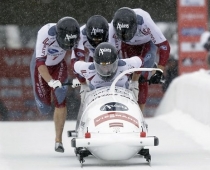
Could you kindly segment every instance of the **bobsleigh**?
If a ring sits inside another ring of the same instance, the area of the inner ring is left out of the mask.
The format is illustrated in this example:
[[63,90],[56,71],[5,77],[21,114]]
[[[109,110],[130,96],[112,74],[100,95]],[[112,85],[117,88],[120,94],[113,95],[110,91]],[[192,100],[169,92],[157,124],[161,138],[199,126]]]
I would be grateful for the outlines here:
[[160,140],[155,136],[148,136],[148,127],[134,95],[132,91],[124,88],[115,86],[116,82],[124,75],[131,72],[136,71],[146,71],[161,70],[156,68],[132,68],[134,69],[127,70],[120,74],[114,81],[111,86],[99,88],[87,93],[85,97],[85,101],[81,107],[78,115],[77,124],[75,130],[68,131],[68,137],[73,137],[71,140],[71,146],[73,147],[81,165],[85,162],[84,158],[90,155],[102,160],[108,161],[112,161],[127,160],[132,158],[138,154],[141,155],[150,163],[151,157],[149,150],[144,147],[153,146],[158,146]]

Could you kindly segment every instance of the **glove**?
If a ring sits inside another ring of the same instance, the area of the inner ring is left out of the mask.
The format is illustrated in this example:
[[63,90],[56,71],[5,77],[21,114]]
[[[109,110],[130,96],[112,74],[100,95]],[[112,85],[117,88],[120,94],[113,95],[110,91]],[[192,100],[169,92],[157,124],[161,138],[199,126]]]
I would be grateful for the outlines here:
[[139,81],[139,84],[147,82],[147,81],[144,76],[141,75],[139,78],[138,83]]
[[138,101],[139,88],[139,84],[138,81],[131,81],[129,85],[129,89],[133,92],[136,99]]
[[163,73],[161,71],[157,70],[155,73],[155,74],[152,75],[149,81],[149,85],[152,84],[159,84],[162,78]]
[[55,88],[54,89],[58,87],[61,88],[62,86],[61,82],[58,80],[51,79],[48,83],[48,84],[51,88]]
[[82,84],[80,90],[81,102],[84,102],[85,97],[87,92],[91,91],[90,90],[89,86],[86,84]]
[[73,78],[72,84],[72,88],[78,87],[82,85],[81,84],[77,78],[75,78],[74,80]]

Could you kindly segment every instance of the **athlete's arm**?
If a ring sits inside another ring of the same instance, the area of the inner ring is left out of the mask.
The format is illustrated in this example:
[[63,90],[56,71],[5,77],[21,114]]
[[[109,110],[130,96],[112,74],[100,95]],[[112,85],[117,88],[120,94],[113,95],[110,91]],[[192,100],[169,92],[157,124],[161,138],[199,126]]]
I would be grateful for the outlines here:
[[52,78],[50,74],[49,73],[48,69],[46,65],[40,65],[38,68],[38,70],[43,79],[47,82],[49,82]]

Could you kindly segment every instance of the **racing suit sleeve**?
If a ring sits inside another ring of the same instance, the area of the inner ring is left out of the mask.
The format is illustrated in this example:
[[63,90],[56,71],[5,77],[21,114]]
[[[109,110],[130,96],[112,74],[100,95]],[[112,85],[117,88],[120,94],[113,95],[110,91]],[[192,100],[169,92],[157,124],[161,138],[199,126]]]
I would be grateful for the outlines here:
[[163,42],[155,45],[158,47],[159,57],[159,61],[158,65],[166,67],[165,66],[168,60],[170,53],[170,46],[167,40]]
[[86,81],[85,77],[82,75],[82,72],[83,64],[85,69],[85,63],[87,62],[81,61],[76,61],[73,66],[74,73],[75,75],[81,83],[85,83]]
[[82,79],[83,79],[79,74],[74,71],[74,66],[75,62],[80,61],[85,61],[85,51],[81,49],[77,49],[77,48],[73,50],[72,53],[70,63],[70,69],[71,73],[73,73],[79,80]]
[[[41,36],[38,32],[36,47],[35,46],[36,54],[36,66],[38,67],[42,65],[45,65],[45,62],[47,58],[47,50],[49,46],[48,43],[49,40],[48,37],[42,42],[44,43],[41,43],[42,38],[41,40],[40,36]],[[42,51],[44,52],[41,52],[41,49],[46,49]]]
[[76,47],[76,49],[75,47],[73,51],[72,49],[71,62],[73,64],[77,61],[81,60],[85,61],[85,48],[83,42],[83,38],[82,29],[83,29],[81,26],[80,31],[80,39]]
[[49,73],[47,66],[46,67],[45,62],[47,58],[47,53],[50,41],[50,38],[49,38],[47,33],[48,29],[49,28],[45,25],[38,31],[36,44],[35,48],[36,56],[36,66],[43,79],[47,82],[49,82],[52,78],[50,74]]
[[119,58],[123,59],[121,58],[123,58],[122,55],[121,46],[121,42],[117,37],[115,33],[113,25],[113,20],[109,25],[109,35],[108,42],[112,44],[112,45],[116,47],[118,54]]
[[159,61],[158,65],[162,68],[165,66],[169,57],[170,51],[170,47],[169,43],[159,28],[154,22],[150,16],[151,15],[147,15],[146,18],[147,19],[145,24],[144,25],[142,29],[142,32],[146,35],[150,34],[151,40],[158,48],[159,56]]
[[71,60],[71,61],[75,61],[75,62],[80,60],[85,61],[85,50],[83,49],[76,48],[72,51]]

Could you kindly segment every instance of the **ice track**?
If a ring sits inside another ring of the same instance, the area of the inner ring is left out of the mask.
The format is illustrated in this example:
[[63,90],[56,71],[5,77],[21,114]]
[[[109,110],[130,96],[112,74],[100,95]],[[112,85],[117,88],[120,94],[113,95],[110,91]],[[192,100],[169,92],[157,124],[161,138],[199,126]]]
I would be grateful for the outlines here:
[[[80,164],[75,155],[73,149],[70,144],[70,138],[67,137],[67,130],[75,128],[75,121],[66,121],[63,137],[63,142],[65,149],[65,153],[58,153],[54,151],[54,125],[53,121],[42,122],[0,122],[0,169],[5,170],[61,170],[66,169],[77,170],[81,169]],[[137,156],[130,160],[120,162],[106,162],[98,160],[94,156],[89,156],[85,159],[85,163],[83,164],[83,168],[92,170],[95,169],[99,170],[102,169],[117,169],[135,170],[139,168],[142,170],[150,169],[152,168],[156,170],[176,170],[174,169],[184,170],[188,169],[193,170],[208,170],[210,166],[210,150],[205,148],[205,141],[202,146],[202,141],[197,140],[186,132],[178,128],[176,129],[167,123],[171,120],[175,120],[176,114],[171,115],[167,117],[167,115],[153,118],[147,118],[146,120],[149,126],[149,135],[155,135],[159,137],[159,146],[154,147],[149,147],[152,159],[150,167],[143,157]],[[188,122],[186,129],[190,129]],[[205,140],[209,140],[208,135]],[[176,125],[179,125],[178,121]],[[203,132],[205,136],[205,131],[203,131]]]

